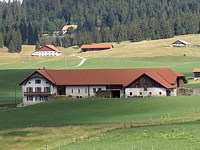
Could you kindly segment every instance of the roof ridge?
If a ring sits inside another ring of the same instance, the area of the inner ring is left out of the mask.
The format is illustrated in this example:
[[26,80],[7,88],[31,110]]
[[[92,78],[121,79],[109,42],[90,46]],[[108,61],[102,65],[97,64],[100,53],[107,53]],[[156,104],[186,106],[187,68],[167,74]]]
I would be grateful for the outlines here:
[[56,83],[54,79],[53,79],[49,72],[45,69],[44,68],[45,71],[50,77],[54,82],[55,85]]
[[[171,85],[159,72],[155,71],[155,73],[156,73],[169,84]],[[168,69],[170,70],[171,69],[167,68]]]

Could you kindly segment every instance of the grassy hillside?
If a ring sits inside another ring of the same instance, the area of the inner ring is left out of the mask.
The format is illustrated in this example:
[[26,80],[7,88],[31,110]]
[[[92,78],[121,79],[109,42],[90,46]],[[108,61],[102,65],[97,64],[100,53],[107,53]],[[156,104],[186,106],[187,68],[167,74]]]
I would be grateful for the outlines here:
[[199,149],[200,145],[199,143],[200,141],[199,139],[200,135],[198,128],[200,124],[200,122],[192,122],[194,123],[190,123],[171,125],[155,126],[143,127],[124,129],[114,131],[103,134],[99,136],[92,137],[84,141],[80,141],[75,144],[69,145],[62,148],[61,150],[65,150],[66,148],[70,149],[74,149],[75,146],[76,148],[77,149],[81,150],[94,149],[108,149],[121,150],[121,149],[125,150],[129,150],[133,149],[140,150],[140,149],[149,150],[155,149],[156,150],[190,150]]
[[0,127],[16,127],[39,126],[54,126],[73,125],[96,124],[119,122],[136,121],[149,121],[149,119],[154,120],[159,120],[166,117],[179,117],[183,116],[188,117],[193,114],[197,114],[200,113],[199,104],[200,106],[199,96],[193,96],[188,97],[155,97],[139,99],[83,99],[79,100],[60,98],[54,101],[51,101],[41,104],[27,107],[4,111],[0,111]]
[[[136,42],[132,43],[127,41],[119,43],[113,43],[115,46],[115,48],[111,50],[101,51],[88,52],[84,53],[78,53],[81,49],[77,47],[64,48],[60,48],[63,55],[59,57],[31,57],[31,54],[34,50],[36,46],[24,45],[21,54],[16,53],[12,54],[7,52],[7,48],[0,49],[0,84],[4,85],[0,87],[0,102],[14,101],[14,90],[13,90],[18,83],[32,71],[28,71],[33,69],[33,70],[44,67],[48,69],[74,69],[81,68],[79,69],[90,68],[92,69],[97,68],[122,68],[145,67],[167,67],[175,70],[185,74],[187,78],[193,78],[192,71],[195,68],[199,68],[200,58],[200,48],[194,46],[199,44],[200,39],[200,35],[186,35],[182,36],[178,36],[173,38],[167,39],[148,41]],[[189,42],[193,44],[193,47],[183,48],[172,48],[168,46],[177,39],[182,39]],[[76,56],[82,56],[88,59],[86,61],[81,67],[74,67],[80,63],[81,59]],[[18,99],[20,99],[20,87],[18,87],[17,94]]]

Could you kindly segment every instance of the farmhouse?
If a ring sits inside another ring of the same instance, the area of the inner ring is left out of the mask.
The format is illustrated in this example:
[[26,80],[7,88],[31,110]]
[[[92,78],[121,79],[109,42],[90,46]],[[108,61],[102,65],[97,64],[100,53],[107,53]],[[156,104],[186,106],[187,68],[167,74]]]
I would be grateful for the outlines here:
[[59,51],[59,49],[52,45],[46,45],[38,49],[31,54],[31,56],[60,56],[61,55],[61,51]]
[[108,49],[114,48],[114,45],[112,44],[90,44],[86,45],[82,45],[81,48],[81,52],[92,51],[109,50]]
[[189,43],[183,40],[178,40],[176,41],[169,46],[174,47],[187,47],[191,46],[191,43]]
[[168,68],[134,68],[130,69],[94,69],[72,70],[37,70],[20,83],[22,87],[23,102],[25,105],[37,103],[48,99],[54,96],[64,96],[77,98],[98,97],[116,98],[125,97],[134,97],[157,96],[177,96],[177,88],[183,86],[187,82],[184,75]]
[[67,33],[67,30],[70,28],[77,29],[77,25],[66,25],[64,26],[63,26],[62,30],[63,34]]
[[194,80],[200,80],[200,68],[195,68],[193,71],[194,76]]

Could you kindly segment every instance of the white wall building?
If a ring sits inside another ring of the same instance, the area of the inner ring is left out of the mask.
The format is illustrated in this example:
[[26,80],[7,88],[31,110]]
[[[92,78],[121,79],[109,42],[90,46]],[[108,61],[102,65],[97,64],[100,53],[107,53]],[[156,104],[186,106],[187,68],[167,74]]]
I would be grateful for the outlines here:
[[46,45],[38,49],[31,54],[31,56],[60,56],[61,55],[61,51],[59,51],[59,49],[52,45]]
[[22,93],[24,106],[25,105],[33,104],[48,100],[52,97],[57,96],[63,96],[76,98],[99,97],[115,98],[126,97],[135,97],[158,96],[177,96],[176,88],[181,86],[187,82],[184,75],[177,72],[173,70],[166,68],[138,68],[136,69],[98,69],[68,70],[37,70],[23,81],[19,84],[22,86]]
[[176,41],[169,46],[172,47],[187,47],[191,46],[191,43],[189,43],[183,40],[178,40]]

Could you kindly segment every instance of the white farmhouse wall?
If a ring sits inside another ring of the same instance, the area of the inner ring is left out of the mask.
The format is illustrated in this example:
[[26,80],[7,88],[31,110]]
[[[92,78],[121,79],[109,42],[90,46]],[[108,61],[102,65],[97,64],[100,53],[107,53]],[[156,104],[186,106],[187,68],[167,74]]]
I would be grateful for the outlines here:
[[35,51],[37,52],[33,52],[32,55],[33,56],[60,56],[61,54],[61,53],[54,51]]
[[[56,89],[50,82],[49,84],[49,81],[43,78],[32,78],[34,79],[30,79],[26,84],[22,86],[23,102],[25,105],[38,103],[42,101],[43,100],[39,100],[35,98],[37,97],[33,96],[33,100],[27,100],[27,96],[24,95],[24,92],[28,92],[27,89],[29,87],[31,87],[33,90],[33,92],[37,92],[35,90],[36,87],[40,87],[41,88],[41,92],[44,92],[44,88],[46,87],[50,87],[50,92],[51,94],[55,93]],[[35,81],[36,80],[41,80],[41,83],[40,84],[36,84]]]
[[66,86],[66,96],[79,97],[79,98],[81,97],[83,98],[96,96],[94,95],[96,94],[93,89],[96,89],[97,92],[98,89],[105,90],[106,90],[106,86]]
[[168,95],[166,93],[166,89],[164,88],[147,88],[147,91],[144,90],[144,88],[126,88],[125,91],[126,97],[142,96],[164,96]]

